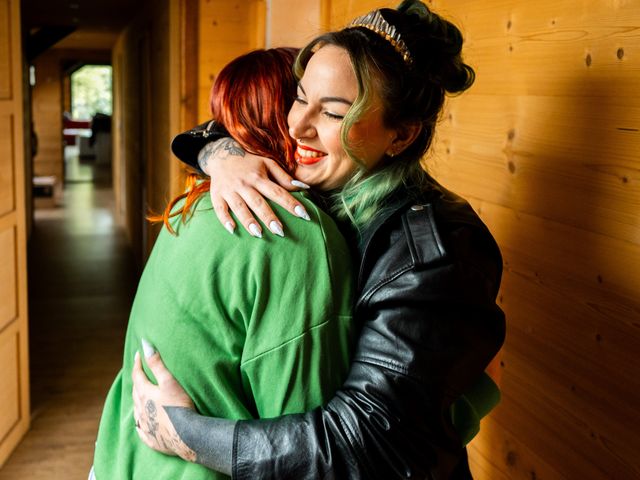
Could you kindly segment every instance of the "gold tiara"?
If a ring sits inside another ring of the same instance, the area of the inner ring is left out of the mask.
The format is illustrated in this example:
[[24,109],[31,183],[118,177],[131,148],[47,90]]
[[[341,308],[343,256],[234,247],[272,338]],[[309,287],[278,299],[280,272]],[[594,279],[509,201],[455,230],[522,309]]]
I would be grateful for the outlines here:
[[402,39],[400,34],[397,30],[395,26],[390,25],[381,14],[379,10],[375,10],[353,20],[346,28],[353,28],[360,27],[368,29],[379,35],[389,42],[402,57],[407,65],[411,65],[413,62],[410,52],[406,44]]

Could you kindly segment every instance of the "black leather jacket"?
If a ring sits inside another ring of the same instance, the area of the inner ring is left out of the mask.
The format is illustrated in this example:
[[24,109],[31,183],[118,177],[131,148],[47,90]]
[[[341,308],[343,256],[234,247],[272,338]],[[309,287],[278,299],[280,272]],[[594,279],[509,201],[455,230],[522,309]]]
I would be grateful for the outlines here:
[[[348,379],[327,405],[306,413],[264,420],[239,421],[235,429],[233,475],[237,479],[392,479],[396,478],[453,479],[471,478],[465,450],[451,424],[450,405],[481,375],[504,341],[505,325],[503,313],[496,304],[502,269],[500,252],[491,234],[467,203],[432,180],[431,185],[417,193],[406,191],[397,192],[388,211],[369,227],[361,239],[361,260],[355,316],[362,325]],[[173,142],[174,153],[191,165],[195,165],[195,153],[202,147],[201,129],[182,134]]]

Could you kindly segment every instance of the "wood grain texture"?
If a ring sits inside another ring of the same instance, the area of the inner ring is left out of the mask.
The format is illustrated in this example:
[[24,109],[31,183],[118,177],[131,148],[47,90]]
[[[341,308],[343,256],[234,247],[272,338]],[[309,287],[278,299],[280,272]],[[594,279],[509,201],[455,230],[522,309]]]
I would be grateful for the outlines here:
[[433,155],[427,159],[428,169],[452,189],[524,212],[542,216],[591,231],[606,234],[615,230],[617,238],[640,244],[640,218],[637,214],[640,204],[640,172],[637,154],[640,149],[640,130],[635,131],[640,115],[640,97],[614,97],[609,99],[569,97],[502,96],[469,95],[452,100],[439,128]]
[[16,230],[14,225],[10,225],[8,228],[0,229],[0,331],[17,318],[18,311],[17,304],[17,273],[16,269],[17,265]]
[[3,104],[8,102],[0,102],[0,131],[5,133],[0,138],[0,215],[13,211],[15,208],[14,185],[14,167],[13,163],[14,159],[13,136],[13,116],[5,104],[3,109]]
[[198,48],[198,122],[203,122],[210,118],[209,97],[211,86],[218,72],[231,60],[259,46],[254,33],[256,27],[254,22],[259,18],[251,4],[257,0],[248,2],[236,0],[231,1],[221,0],[199,0]]
[[0,100],[0,153],[0,166],[3,171],[0,176],[0,276],[0,465],[2,465],[26,432],[30,425],[29,407],[30,403],[29,380],[27,287],[26,274],[26,226],[25,175],[24,108],[22,68],[20,3],[16,1],[0,0],[0,48],[0,85],[11,85],[9,89],[4,91]]
[[477,81],[468,94],[451,100],[441,122],[433,153],[425,160],[432,173],[447,186],[469,198],[497,238],[506,261],[500,300],[507,316],[508,330],[502,360],[503,403],[484,421],[481,433],[470,447],[471,464],[477,479],[511,478],[584,479],[640,478],[640,418],[637,407],[640,402],[640,381],[635,373],[640,366],[640,204],[640,108],[639,91],[640,3],[626,1],[492,2],[444,0],[432,3],[461,25],[468,41],[465,57],[477,70]]
[[20,408],[19,377],[20,379],[18,332],[17,325],[13,325],[12,327],[0,328],[0,410],[2,414],[0,417],[0,443],[16,425],[20,419]]
[[12,45],[11,32],[13,27],[12,20],[11,3],[8,1],[2,1],[0,4],[0,30],[3,34],[0,35],[0,72],[4,72],[0,77],[0,99],[12,99],[12,94],[11,88],[13,75],[12,70],[11,53]]

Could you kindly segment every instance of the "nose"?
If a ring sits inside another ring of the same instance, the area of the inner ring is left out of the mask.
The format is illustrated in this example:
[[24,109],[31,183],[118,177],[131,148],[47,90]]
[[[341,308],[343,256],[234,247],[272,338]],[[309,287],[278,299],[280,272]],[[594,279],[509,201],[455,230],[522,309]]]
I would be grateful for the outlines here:
[[307,138],[312,138],[316,135],[316,131],[314,126],[309,116],[305,114],[296,115],[292,114],[289,118],[289,133],[291,137],[296,139]]

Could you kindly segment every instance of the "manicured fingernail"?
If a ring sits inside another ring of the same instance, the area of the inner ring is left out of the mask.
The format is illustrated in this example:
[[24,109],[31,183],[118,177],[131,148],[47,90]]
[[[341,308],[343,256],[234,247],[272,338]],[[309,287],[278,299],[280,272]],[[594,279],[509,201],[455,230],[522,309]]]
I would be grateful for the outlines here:
[[137,349],[134,355],[134,363],[138,361],[139,356],[139,352]]
[[310,220],[310,218],[305,208],[300,205],[297,205],[294,209],[295,214],[299,217],[304,219],[308,221]]
[[284,232],[282,226],[279,222],[275,221],[272,221],[269,225],[271,231],[275,234],[281,237],[284,237]]
[[298,180],[292,180],[291,183],[294,186],[299,188],[308,189],[311,187],[307,184]]
[[228,221],[224,224],[225,229],[231,234],[233,235],[234,233],[235,227],[232,222]]
[[145,358],[148,358],[155,354],[155,350],[153,346],[145,339],[141,337],[141,341],[144,354]]
[[255,223],[251,223],[249,226],[249,230],[251,234],[252,235],[257,238],[262,238],[262,234],[260,230],[256,224]]

